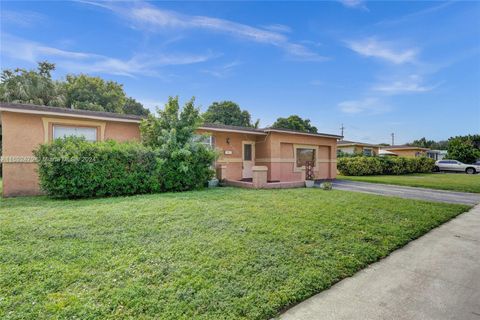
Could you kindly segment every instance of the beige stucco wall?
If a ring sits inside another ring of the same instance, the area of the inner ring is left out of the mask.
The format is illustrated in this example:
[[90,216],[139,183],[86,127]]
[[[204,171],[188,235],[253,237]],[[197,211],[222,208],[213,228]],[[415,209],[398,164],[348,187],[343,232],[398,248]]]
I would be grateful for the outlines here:
[[257,165],[266,165],[270,168],[268,178],[269,180],[292,181],[300,181],[302,177],[301,171],[296,167],[294,150],[295,146],[312,146],[317,148],[316,164],[314,168],[315,179],[332,179],[336,177],[336,139],[323,137],[294,134],[286,133],[270,132],[268,141],[270,149],[270,157],[266,159],[257,159]]
[[379,149],[379,147],[361,146],[355,145],[357,146],[344,146],[338,145],[337,148],[343,152],[346,153],[350,154],[359,153],[363,153],[364,149],[372,149],[373,153],[376,155],[378,155]]
[[[426,155],[426,151],[417,149],[385,149],[387,150],[394,153],[398,156],[407,157],[411,157],[424,156]],[[417,154],[418,152],[418,156]]]
[[3,168],[3,196],[32,195],[36,195],[41,193],[38,183],[38,176],[36,172],[37,165],[34,161],[32,152],[40,144],[52,140],[52,123],[97,127],[97,135],[99,140],[106,139],[111,139],[119,141],[135,140],[139,142],[140,136],[139,127],[137,123],[132,123],[98,120],[85,119],[80,117],[42,116],[42,115],[8,112],[5,111],[1,113],[3,144],[3,156],[5,160],[2,164]]
[[[295,168],[295,161],[294,148],[298,145],[315,146],[317,149],[317,162],[314,170],[316,179],[331,179],[336,177],[336,139],[312,136],[299,135],[295,134],[270,132],[266,135],[254,135],[245,133],[223,132],[204,130],[198,130],[197,133],[206,133],[215,137],[215,148],[221,153],[216,165],[226,165],[226,178],[232,180],[240,180],[242,177],[242,141],[255,141],[255,152],[254,157],[256,166],[266,166],[268,169],[267,179],[277,181],[300,181],[302,177],[301,171]],[[230,155],[225,154],[225,151],[232,151]],[[226,142],[228,138],[230,143]]]
[[258,136],[246,133],[225,132],[202,130],[197,130],[197,134],[209,134],[215,138],[215,147],[219,154],[219,157],[216,162],[217,165],[226,165],[226,172],[225,177],[230,180],[240,180],[242,177],[242,167],[243,157],[242,142],[250,141],[255,142],[255,153],[254,158],[258,156],[258,152],[262,145],[261,141],[256,142]]

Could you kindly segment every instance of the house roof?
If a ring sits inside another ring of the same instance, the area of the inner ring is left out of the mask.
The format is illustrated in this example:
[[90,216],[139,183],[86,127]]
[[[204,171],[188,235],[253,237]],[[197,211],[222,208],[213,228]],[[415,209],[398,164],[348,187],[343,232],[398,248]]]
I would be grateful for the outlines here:
[[266,134],[262,129],[247,127],[228,125],[213,123],[206,123],[199,127],[201,129],[214,131],[229,132],[236,132],[253,134],[257,134],[266,135]]
[[340,139],[342,136],[330,134],[322,133],[314,133],[304,132],[293,130],[287,129],[273,128],[269,127],[263,128],[253,128],[249,127],[235,126],[212,123],[206,123],[199,128],[202,129],[215,131],[230,132],[236,132],[254,134],[258,134],[265,135],[270,132],[286,133],[293,134],[323,137]]
[[388,146],[380,147],[384,150],[401,150],[406,149],[423,150],[431,150],[427,148],[417,147],[418,146],[401,145],[390,145],[392,146]]
[[360,142],[351,141],[347,140],[339,140],[337,143],[338,146],[359,146],[376,147],[381,147],[378,145],[372,144]]
[[109,112],[104,112],[85,110],[61,108],[60,107],[44,106],[29,104],[10,103],[0,102],[0,111],[3,111],[32,114],[51,115],[70,117],[88,118],[113,121],[138,123],[145,117],[134,115],[113,113]]
[[279,128],[265,127],[267,128],[261,129],[265,132],[273,132],[286,133],[311,136],[323,137],[339,139],[343,138],[342,136],[338,135],[323,133],[314,133],[298,131],[289,129]]
[[[0,111],[23,113],[31,114],[50,115],[69,117],[97,119],[111,121],[127,122],[140,123],[145,117],[141,116],[115,113],[63,108],[57,107],[36,105],[30,104],[10,103],[0,102]],[[269,127],[265,128],[256,128],[218,124],[214,123],[205,123],[198,129],[226,132],[236,132],[261,135],[265,135],[271,132],[285,133],[303,135],[341,139],[343,136],[324,133],[310,133],[287,129],[273,128]]]

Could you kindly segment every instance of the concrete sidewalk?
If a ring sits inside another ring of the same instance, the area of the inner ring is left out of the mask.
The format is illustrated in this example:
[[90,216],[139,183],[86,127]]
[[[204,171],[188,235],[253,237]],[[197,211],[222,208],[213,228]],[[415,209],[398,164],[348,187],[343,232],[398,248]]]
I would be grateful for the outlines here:
[[480,320],[480,204],[476,207],[415,240],[379,262],[338,283],[331,288],[301,303],[285,312],[279,318],[285,320],[299,319],[298,320],[360,319],[364,320],[385,319],[413,320],[422,319],[441,320],[445,319]]
[[452,203],[472,205],[480,203],[480,194],[431,189],[425,188],[402,186],[384,184],[363,182],[344,180],[337,180],[333,182],[333,188],[339,190],[360,192],[380,195],[402,197],[400,198],[416,199],[430,201]]

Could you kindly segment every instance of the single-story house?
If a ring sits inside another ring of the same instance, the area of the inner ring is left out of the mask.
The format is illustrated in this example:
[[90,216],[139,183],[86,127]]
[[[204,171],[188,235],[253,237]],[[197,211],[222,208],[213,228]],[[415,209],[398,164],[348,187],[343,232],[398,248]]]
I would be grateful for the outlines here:
[[[140,140],[139,124],[143,120],[140,116],[32,105],[26,104],[0,103],[0,119],[2,126],[3,144],[2,157],[3,179],[3,196],[34,195],[41,193],[38,183],[36,160],[31,153],[38,145],[66,135],[81,135],[92,141],[100,141],[111,139],[119,141]],[[335,179],[336,173],[337,140],[342,136],[319,133],[307,133],[281,129],[268,128],[260,129],[210,124],[206,124],[198,129],[198,134],[204,134],[209,138],[202,140],[218,150],[220,155],[215,165],[220,179],[228,181],[252,181],[256,171],[264,171],[268,182],[303,182],[305,161],[313,161],[315,179]]]
[[139,125],[141,117],[130,115],[59,108],[24,104],[0,103],[0,119],[2,127],[2,148],[3,196],[30,195],[36,195],[41,193],[38,182],[38,177],[36,172],[37,164],[32,152],[38,145],[66,135],[84,135],[87,140],[100,141],[111,139],[119,141],[140,140],[140,134]]
[[225,167],[225,173],[222,178],[230,180],[247,180],[252,178],[254,165],[268,167],[267,180],[273,182],[301,181],[306,161],[312,161],[314,165],[315,179],[332,179],[336,177],[336,142],[342,136],[320,133],[307,133],[283,129],[267,128],[260,129],[214,124],[206,124],[199,129],[199,133],[205,133],[211,136],[215,148],[220,151],[220,156],[217,162],[217,166]]
[[[429,149],[427,148],[423,148],[414,146],[402,145],[394,145],[390,146],[380,147],[380,154],[386,155],[390,155],[406,157],[415,157],[426,156],[426,154]],[[383,152],[386,151],[388,152]]]
[[339,140],[337,143],[337,150],[342,152],[346,154],[361,154],[367,156],[371,156],[378,155],[380,146],[378,145],[352,141],[344,140]]

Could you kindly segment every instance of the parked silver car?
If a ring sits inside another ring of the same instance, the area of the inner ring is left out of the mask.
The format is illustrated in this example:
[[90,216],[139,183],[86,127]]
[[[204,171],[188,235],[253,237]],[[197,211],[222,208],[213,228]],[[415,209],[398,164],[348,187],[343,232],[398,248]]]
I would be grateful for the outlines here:
[[465,164],[456,160],[448,160],[444,159],[446,160],[440,160],[435,162],[435,167],[434,169],[436,172],[441,171],[449,171],[464,172],[468,174],[474,174],[478,172],[480,172],[480,165],[474,164]]

